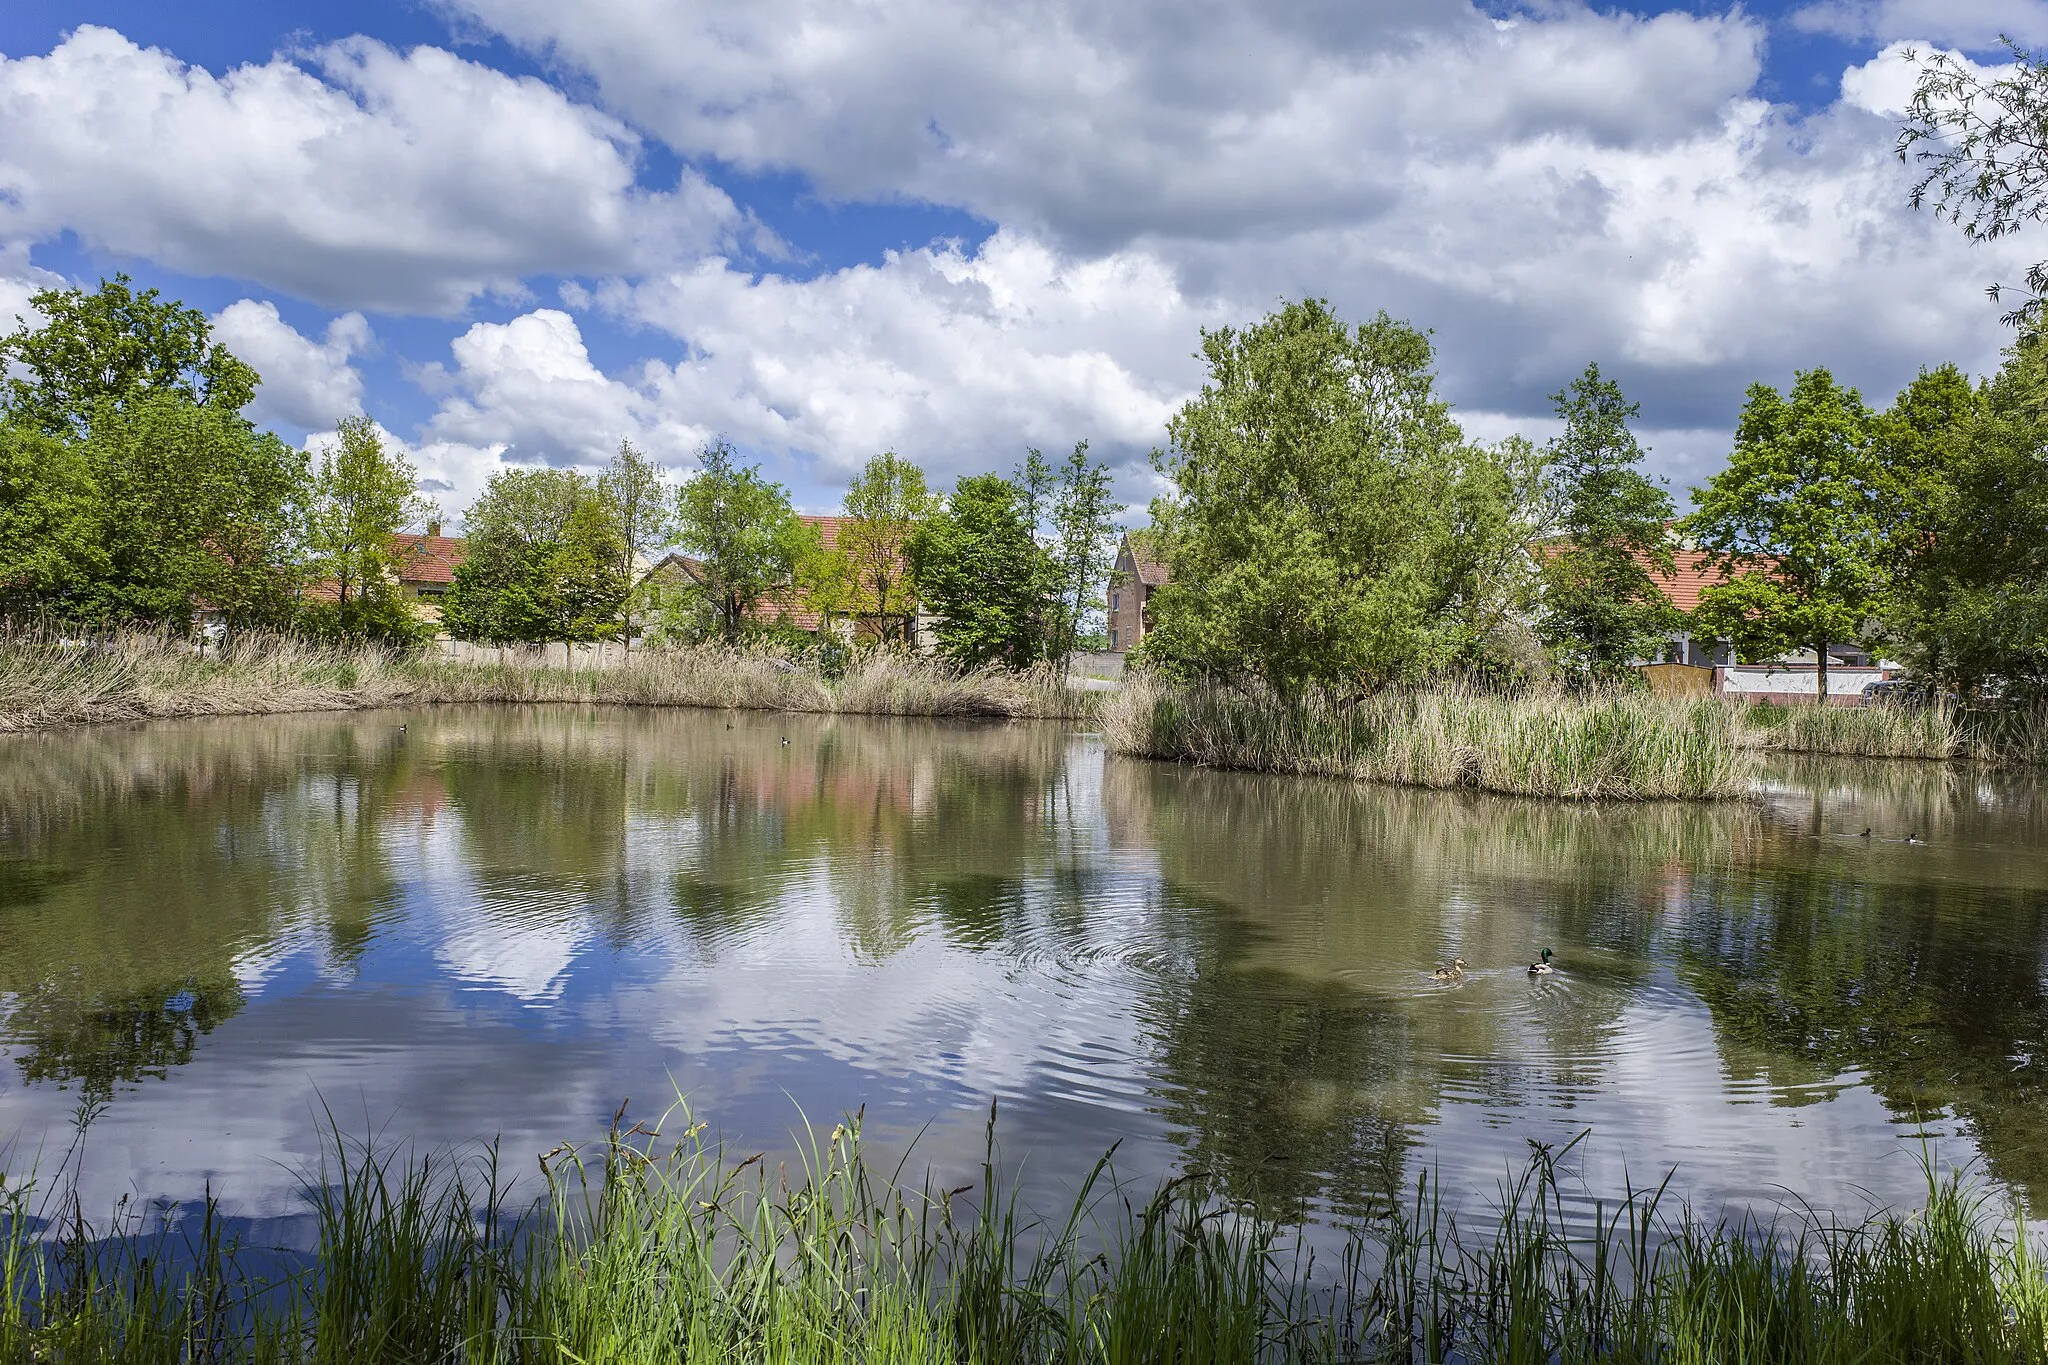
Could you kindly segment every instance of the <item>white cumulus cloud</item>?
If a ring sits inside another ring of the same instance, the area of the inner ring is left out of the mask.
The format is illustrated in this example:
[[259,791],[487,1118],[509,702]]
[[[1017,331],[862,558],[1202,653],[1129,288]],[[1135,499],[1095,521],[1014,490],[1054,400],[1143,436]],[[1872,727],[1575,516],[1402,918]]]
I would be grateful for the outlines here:
[[746,224],[729,199],[692,173],[671,193],[635,188],[636,134],[539,80],[516,78],[427,46],[403,54],[363,37],[215,75],[103,27],[79,27],[49,54],[0,60],[0,239],[39,241],[68,229],[97,251],[149,259],[185,273],[241,278],[330,305],[450,313],[483,291],[519,292],[530,274],[624,271],[727,241]]
[[1797,28],[1853,40],[1917,40],[1973,49],[1988,49],[2003,36],[2025,44],[2048,40],[2048,0],[1819,0],[1794,12],[1790,21]]
[[355,414],[363,404],[363,380],[350,361],[367,350],[372,340],[371,328],[361,313],[351,312],[332,319],[319,341],[307,338],[282,319],[273,301],[243,299],[213,317],[213,337],[257,371],[262,380],[252,415],[260,421],[279,421],[307,430],[331,427],[339,418]]

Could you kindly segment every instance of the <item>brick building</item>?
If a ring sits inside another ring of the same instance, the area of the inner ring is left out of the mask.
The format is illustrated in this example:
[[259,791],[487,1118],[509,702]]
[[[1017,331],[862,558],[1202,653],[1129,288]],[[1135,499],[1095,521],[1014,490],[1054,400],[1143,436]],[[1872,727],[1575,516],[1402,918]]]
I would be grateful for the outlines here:
[[1108,606],[1109,647],[1112,652],[1126,653],[1140,643],[1151,626],[1149,600],[1152,592],[1170,580],[1169,568],[1158,555],[1155,543],[1147,531],[1126,532],[1123,538],[1110,576]]

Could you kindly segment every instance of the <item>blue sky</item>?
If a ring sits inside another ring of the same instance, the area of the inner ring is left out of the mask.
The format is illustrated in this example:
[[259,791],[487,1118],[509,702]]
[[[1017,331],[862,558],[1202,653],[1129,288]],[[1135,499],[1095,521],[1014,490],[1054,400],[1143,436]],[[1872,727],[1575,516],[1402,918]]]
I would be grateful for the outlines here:
[[706,436],[727,433],[821,511],[867,455],[894,447],[946,479],[1087,439],[1117,463],[1127,499],[1152,491],[1143,456],[1201,377],[1192,356],[1202,327],[1250,321],[1286,297],[1320,293],[1359,318],[1381,308],[1435,330],[1443,386],[1479,438],[1550,432],[1546,395],[1594,359],[1641,400],[1654,462],[1681,487],[1718,464],[1744,385],[1824,364],[1881,401],[1926,363],[1990,367],[2004,339],[1982,288],[2025,269],[2027,241],[1980,249],[1903,203],[1908,174],[1889,153],[1907,70],[1900,45],[1945,46],[1989,61],[1995,34],[2048,42],[2045,0],[1855,0],[1631,10],[1384,0],[880,3],[482,0],[264,5],[244,0],[88,0],[0,7],[0,319],[24,308],[30,290],[122,270],[204,309],[266,377],[261,417],[294,439],[316,440],[348,411],[367,410],[408,448],[452,515],[505,463],[591,463],[628,437],[683,471]]

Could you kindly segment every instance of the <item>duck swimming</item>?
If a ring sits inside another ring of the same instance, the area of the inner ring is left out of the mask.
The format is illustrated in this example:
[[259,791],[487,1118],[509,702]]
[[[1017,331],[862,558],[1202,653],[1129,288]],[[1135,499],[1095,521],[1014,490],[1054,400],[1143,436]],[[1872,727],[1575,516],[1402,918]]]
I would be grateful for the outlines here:
[[1439,966],[1431,973],[1434,979],[1440,981],[1451,981],[1461,979],[1465,973],[1467,965],[1463,958],[1456,958],[1448,966]]
[[1539,961],[1529,964],[1528,973],[1533,976],[1548,974],[1553,974],[1557,969],[1551,964],[1552,950],[1546,947],[1542,950]]

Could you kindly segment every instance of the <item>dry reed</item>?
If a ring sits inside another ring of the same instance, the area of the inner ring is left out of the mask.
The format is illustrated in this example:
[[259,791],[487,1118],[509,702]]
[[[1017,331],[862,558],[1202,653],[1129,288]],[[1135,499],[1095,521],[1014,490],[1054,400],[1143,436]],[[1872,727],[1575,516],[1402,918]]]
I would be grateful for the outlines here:
[[884,652],[864,653],[840,678],[828,678],[774,649],[745,647],[649,651],[617,667],[572,669],[518,663],[470,664],[364,646],[326,646],[294,637],[241,637],[202,655],[185,641],[132,632],[103,640],[69,641],[42,634],[0,635],[0,733],[34,731],[63,725],[186,717],[277,714],[442,703],[547,702],[729,708],[828,713],[1006,718],[1086,716],[1093,700],[1053,670],[960,672],[936,659]]
[[1723,799],[1747,794],[1758,767],[1753,742],[1739,712],[1713,699],[1664,699],[1641,693],[1496,695],[1453,686],[1378,694],[1344,701],[1318,691],[1287,699],[1266,691],[1208,686],[1176,687],[1140,675],[1127,681],[1103,714],[1108,744],[1114,752],[1228,768],[1575,800]]
[[1748,718],[1766,749],[1780,752],[1828,754],[1849,757],[1938,760],[1953,757],[1964,750],[1962,727],[1956,708],[1939,700],[1932,705],[1912,706],[1882,704],[1865,706],[1763,705],[1750,707]]

